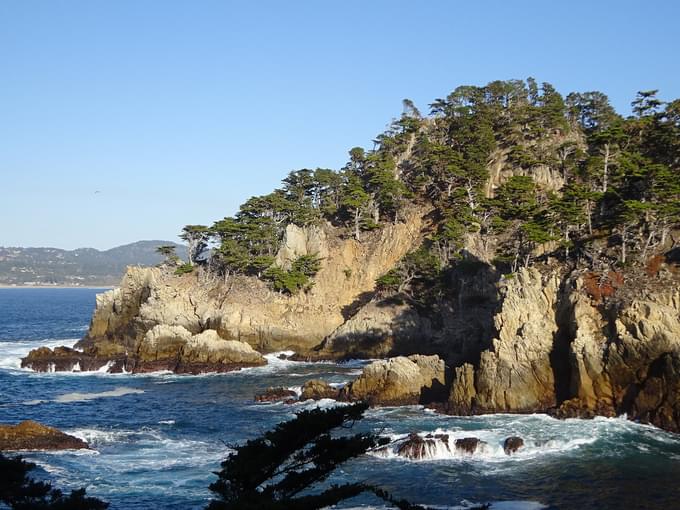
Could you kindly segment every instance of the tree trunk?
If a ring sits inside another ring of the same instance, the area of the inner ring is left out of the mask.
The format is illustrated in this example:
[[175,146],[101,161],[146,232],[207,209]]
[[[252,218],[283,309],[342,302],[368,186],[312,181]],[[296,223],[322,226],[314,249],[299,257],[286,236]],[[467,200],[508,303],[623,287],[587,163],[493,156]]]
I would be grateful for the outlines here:
[[360,242],[360,213],[359,208],[355,209],[355,239]]

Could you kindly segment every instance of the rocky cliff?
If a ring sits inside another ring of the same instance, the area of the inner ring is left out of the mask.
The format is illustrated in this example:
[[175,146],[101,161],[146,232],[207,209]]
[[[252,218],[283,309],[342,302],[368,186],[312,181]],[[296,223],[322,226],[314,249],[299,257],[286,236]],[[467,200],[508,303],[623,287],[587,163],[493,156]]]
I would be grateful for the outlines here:
[[585,283],[592,275],[573,272],[560,280],[553,272],[545,276],[535,269],[523,270],[503,285],[503,305],[494,318],[498,333],[490,348],[482,352],[478,364],[466,363],[455,368],[448,404],[449,412],[460,414],[492,412],[551,412],[561,417],[627,414],[629,418],[651,423],[672,431],[680,431],[680,373],[678,369],[680,357],[680,294],[676,279],[654,287],[632,284],[635,293],[605,303],[590,294]]
[[[306,353],[338,328],[372,296],[376,280],[422,241],[422,233],[427,224],[426,211],[413,208],[404,221],[365,235],[361,242],[341,236],[330,224],[301,228],[290,224],[276,259],[283,268],[298,256],[315,253],[321,258],[321,268],[315,276],[313,287],[307,292],[289,296],[272,291],[264,282],[253,277],[233,276],[225,281],[215,281],[200,272],[179,276],[160,268],[129,268],[119,287],[98,296],[96,307],[87,336],[75,346],[83,352],[61,348],[36,350],[23,360],[23,365],[38,370],[71,370],[75,365],[84,370],[98,369],[108,364],[110,370],[121,371],[173,370],[178,372],[221,371],[261,364],[265,361],[250,348],[265,352],[291,349]],[[210,335],[210,346],[219,345],[211,354],[201,353],[206,333]]]

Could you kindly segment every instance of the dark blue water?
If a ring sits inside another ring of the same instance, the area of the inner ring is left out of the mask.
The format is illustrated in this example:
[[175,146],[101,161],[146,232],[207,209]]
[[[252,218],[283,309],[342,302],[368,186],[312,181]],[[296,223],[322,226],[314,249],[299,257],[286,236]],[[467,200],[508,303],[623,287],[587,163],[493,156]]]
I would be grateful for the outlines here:
[[[32,419],[57,427],[87,440],[95,450],[89,452],[31,453],[26,456],[41,466],[41,474],[63,487],[86,487],[89,492],[111,502],[112,509],[145,508],[203,508],[211,495],[206,487],[215,479],[213,473],[230,450],[226,445],[254,437],[300,409],[320,404],[310,402],[293,405],[253,403],[253,394],[269,386],[298,387],[306,380],[316,376],[338,384],[353,378],[360,372],[360,364],[313,364],[282,361],[271,355],[269,366],[220,375],[176,376],[171,374],[117,375],[93,373],[39,374],[19,369],[19,358],[36,346],[70,344],[84,334],[94,307],[96,289],[0,289],[0,423]],[[680,437],[621,419],[572,420],[560,421],[541,415],[519,416],[501,415],[467,418],[440,416],[418,407],[371,410],[361,426],[399,438],[410,431],[447,433],[454,437],[476,436],[487,442],[482,452],[466,458],[438,448],[427,461],[407,461],[390,454],[367,456],[345,465],[336,475],[335,480],[362,480],[378,483],[398,495],[420,503],[463,508],[467,502],[494,502],[494,508],[627,508],[680,508]],[[500,444],[509,435],[521,435],[527,444],[518,456],[506,457]],[[367,497],[348,502],[344,507],[373,507],[381,504]],[[320,405],[334,405],[333,401],[322,401]]]

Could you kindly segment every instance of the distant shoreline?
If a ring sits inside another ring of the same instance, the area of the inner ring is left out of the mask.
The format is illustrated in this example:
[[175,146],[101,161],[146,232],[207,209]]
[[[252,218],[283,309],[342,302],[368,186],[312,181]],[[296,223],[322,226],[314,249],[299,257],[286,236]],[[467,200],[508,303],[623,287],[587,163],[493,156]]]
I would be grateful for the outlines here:
[[109,290],[114,288],[114,286],[108,285],[16,285],[0,284],[0,289],[96,289]]

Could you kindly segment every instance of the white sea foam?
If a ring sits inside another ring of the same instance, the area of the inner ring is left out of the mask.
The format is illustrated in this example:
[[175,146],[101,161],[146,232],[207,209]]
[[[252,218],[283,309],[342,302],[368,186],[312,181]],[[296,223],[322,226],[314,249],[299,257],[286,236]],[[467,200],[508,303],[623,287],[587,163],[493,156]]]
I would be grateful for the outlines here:
[[[440,427],[420,429],[419,436],[448,435],[448,442],[433,436],[425,447],[425,457],[419,460],[405,459],[396,453],[409,435],[405,433],[397,433],[389,429],[381,431],[393,441],[387,447],[370,453],[375,456],[390,459],[399,459],[418,462],[429,461],[459,461],[488,463],[498,465],[557,455],[569,455],[597,443],[607,444],[606,455],[615,456],[620,454],[617,442],[612,440],[623,433],[633,433],[644,436],[649,444],[638,444],[638,450],[645,452],[661,452],[669,443],[680,444],[680,439],[653,427],[632,422],[623,417],[615,418],[596,418],[592,420],[573,419],[559,420],[543,414],[525,415],[513,415],[501,414],[467,417],[425,414],[428,423],[442,423]],[[417,431],[416,409],[393,408],[370,411],[370,415],[375,419],[386,420],[403,426],[412,421]],[[472,436],[483,441],[472,455],[455,448],[455,440]],[[520,436],[525,444],[515,453],[508,455],[504,452],[503,445],[505,439],[512,436]]]
[[121,396],[133,394],[140,394],[144,393],[144,390],[126,387],[119,387],[112,390],[96,393],[81,393],[77,392],[69,393],[56,397],[53,401],[59,403],[83,402],[103,398],[121,397]]
[[175,466],[203,466],[207,464],[215,464],[234,451],[221,444],[196,440],[171,438],[159,430],[144,427],[138,430],[87,428],[81,428],[66,430],[65,432],[81,439],[89,444],[92,449],[106,449],[106,463],[108,468],[119,472],[143,470],[148,471],[163,471]]

